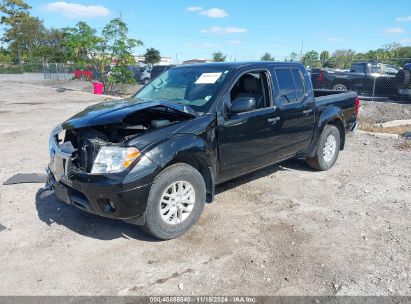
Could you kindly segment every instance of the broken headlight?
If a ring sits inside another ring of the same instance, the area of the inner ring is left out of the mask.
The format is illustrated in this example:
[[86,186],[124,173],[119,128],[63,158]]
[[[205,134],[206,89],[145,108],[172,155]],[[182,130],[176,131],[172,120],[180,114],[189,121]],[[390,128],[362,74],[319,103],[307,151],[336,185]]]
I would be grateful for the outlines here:
[[116,173],[122,172],[126,169],[137,159],[140,154],[140,152],[137,148],[133,147],[104,146],[102,146],[99,151],[93,165],[91,173],[93,174]]

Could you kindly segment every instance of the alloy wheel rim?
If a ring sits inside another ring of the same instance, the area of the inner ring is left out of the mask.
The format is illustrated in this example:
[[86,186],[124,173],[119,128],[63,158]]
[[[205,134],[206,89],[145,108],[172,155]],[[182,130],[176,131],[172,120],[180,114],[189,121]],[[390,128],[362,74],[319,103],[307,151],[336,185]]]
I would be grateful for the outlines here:
[[334,135],[330,134],[326,139],[324,146],[323,155],[324,159],[328,164],[332,160],[335,154],[336,150],[336,137],[335,139]]
[[195,192],[194,188],[190,182],[184,181],[177,181],[169,185],[163,193],[161,197],[160,204],[160,211],[161,217],[166,223],[171,225],[175,225],[179,224],[183,222],[188,218],[192,211],[195,203]]

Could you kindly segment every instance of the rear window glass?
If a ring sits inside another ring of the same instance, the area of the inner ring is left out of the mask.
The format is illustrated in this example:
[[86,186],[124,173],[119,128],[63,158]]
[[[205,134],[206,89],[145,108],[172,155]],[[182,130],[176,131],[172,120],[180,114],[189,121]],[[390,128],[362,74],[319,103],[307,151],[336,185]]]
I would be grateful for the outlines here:
[[360,65],[356,64],[358,65],[352,65],[350,72],[359,73],[364,73],[364,65]]
[[292,71],[295,83],[296,95],[297,101],[299,101],[303,98],[305,94],[305,90],[303,80],[303,76],[299,69],[292,69]]
[[290,103],[295,102],[297,101],[296,90],[294,81],[291,69],[285,68],[283,69],[275,69],[275,71],[277,78],[280,91],[280,97],[283,103]]

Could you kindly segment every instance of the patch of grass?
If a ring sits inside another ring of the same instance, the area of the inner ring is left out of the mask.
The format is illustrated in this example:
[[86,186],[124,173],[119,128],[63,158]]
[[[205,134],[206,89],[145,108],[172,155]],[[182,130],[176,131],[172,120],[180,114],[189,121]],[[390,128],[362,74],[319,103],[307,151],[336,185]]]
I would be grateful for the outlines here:
[[411,151],[411,141],[407,140],[408,141],[404,141],[399,144],[395,146],[396,148],[402,151]]
[[411,131],[411,125],[405,125],[401,126],[389,127],[384,128],[379,126],[371,125],[360,125],[359,129],[364,131],[376,133],[386,133],[402,135],[404,133],[408,131]]
[[20,66],[12,65],[0,65],[0,74],[19,74],[23,73],[23,72]]

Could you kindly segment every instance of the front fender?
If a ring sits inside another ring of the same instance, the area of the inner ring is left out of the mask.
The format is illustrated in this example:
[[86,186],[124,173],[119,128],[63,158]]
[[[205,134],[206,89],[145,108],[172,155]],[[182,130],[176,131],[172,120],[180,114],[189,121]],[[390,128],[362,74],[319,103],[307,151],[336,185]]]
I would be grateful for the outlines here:
[[210,167],[215,167],[216,159],[216,152],[205,140],[198,136],[191,134],[182,134],[173,136],[164,141],[161,142],[152,147],[147,151],[145,151],[145,155],[149,158],[161,168],[164,168],[168,164],[175,159],[182,159],[185,157],[191,157],[200,160]]

